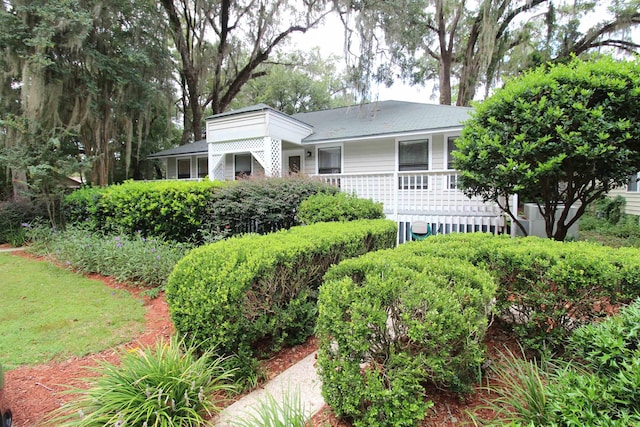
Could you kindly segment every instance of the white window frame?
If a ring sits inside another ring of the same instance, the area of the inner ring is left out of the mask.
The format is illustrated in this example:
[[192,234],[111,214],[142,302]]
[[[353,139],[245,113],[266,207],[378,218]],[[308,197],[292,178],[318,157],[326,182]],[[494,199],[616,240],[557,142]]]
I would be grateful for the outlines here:
[[[399,174],[406,173],[412,174],[433,171],[433,135],[429,134],[425,135],[420,135],[404,138],[396,138],[395,145],[395,169]],[[400,146],[401,142],[418,141],[422,141],[427,140],[428,158],[428,169],[423,170],[403,171],[400,170]],[[427,175],[423,176],[417,175],[412,176],[398,176],[398,190],[428,190],[432,187],[431,176]]]
[[[455,169],[448,166],[451,160],[449,150],[449,138],[460,138],[461,134],[459,133],[445,133],[444,136],[444,153],[445,151],[444,160],[444,169],[448,171],[455,171]],[[456,174],[451,174],[446,177],[446,185],[445,190],[458,190],[457,176],[457,172]]]
[[[206,156],[201,156],[196,158],[196,176],[199,178],[206,178],[208,175],[208,166],[209,158]],[[203,159],[207,161],[207,166],[204,171],[200,171],[200,164],[199,164],[201,159]],[[200,176],[201,172],[204,172],[204,176]]]
[[[630,176],[629,181],[626,187],[626,191],[630,193],[639,193],[640,191],[640,181],[637,180],[640,179],[640,172]],[[636,181],[635,185],[635,189],[631,189],[631,182],[634,177],[635,177]]]
[[[192,158],[190,157],[180,157],[176,158],[176,178],[179,179],[191,179],[192,177]],[[180,161],[185,161],[185,160],[189,162],[189,176],[186,178],[181,178],[180,175],[180,169],[179,167]]]
[[[345,157],[344,144],[340,143],[342,144],[323,145],[315,147],[315,157],[316,161],[315,168],[316,174],[320,175],[343,174],[344,172],[344,159]],[[340,173],[321,173],[319,165],[320,159],[319,154],[320,150],[327,149],[332,149],[335,148],[340,148]]]
[[233,173],[234,179],[238,179],[236,168],[236,160],[237,156],[249,156],[250,166],[250,172],[247,176],[252,176],[254,172],[253,159],[253,155],[250,153],[234,153],[233,156]]

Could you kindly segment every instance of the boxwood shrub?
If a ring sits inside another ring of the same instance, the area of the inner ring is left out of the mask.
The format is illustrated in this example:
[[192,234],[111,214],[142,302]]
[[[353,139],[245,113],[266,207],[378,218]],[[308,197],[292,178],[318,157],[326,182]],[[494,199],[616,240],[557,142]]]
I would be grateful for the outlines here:
[[345,258],[358,256],[370,251],[395,246],[397,226],[395,222],[386,220],[364,220],[347,223],[325,223],[296,227],[265,235],[250,234],[217,242],[195,249],[179,262],[169,278],[166,293],[172,319],[177,331],[204,345],[214,347],[224,354],[238,356],[238,363],[248,370],[243,374],[251,374],[255,366],[255,358],[277,350],[281,345],[299,343],[312,334],[316,315],[316,292],[327,269]]
[[378,203],[368,199],[357,198],[357,196],[345,193],[339,193],[335,194],[319,194],[312,196],[301,202],[297,214],[297,218],[300,223],[309,224],[320,222],[349,221],[360,219],[375,219],[384,218],[383,207],[382,203]]
[[327,402],[339,416],[351,419],[355,426],[413,426],[424,417],[429,406],[425,389],[426,383],[456,391],[468,391],[478,377],[484,357],[483,341],[496,285],[489,273],[462,260],[410,255],[394,249],[376,252],[342,262],[328,271],[318,299],[319,313],[317,331],[319,342],[319,364],[324,396]]
[[601,309],[609,302],[628,301],[637,296],[640,289],[640,250],[632,248],[616,249],[585,242],[561,242],[533,237],[512,239],[505,236],[494,236],[490,234],[473,233],[436,236],[422,241],[412,242],[402,246],[399,251],[409,254],[455,257],[466,259],[474,264],[489,269],[499,282],[496,307],[502,318],[509,320],[525,346],[534,349],[557,349],[565,344],[570,332],[577,327],[607,314]]
[[92,229],[107,233],[122,232],[132,235],[137,234],[159,236],[163,236],[167,239],[178,241],[199,240],[199,232],[206,217],[207,204],[213,194],[212,190],[228,184],[218,181],[174,181],[169,180],[152,182],[132,181],[103,188],[86,188],[74,192],[65,198],[63,207],[67,222],[78,225],[88,226]]

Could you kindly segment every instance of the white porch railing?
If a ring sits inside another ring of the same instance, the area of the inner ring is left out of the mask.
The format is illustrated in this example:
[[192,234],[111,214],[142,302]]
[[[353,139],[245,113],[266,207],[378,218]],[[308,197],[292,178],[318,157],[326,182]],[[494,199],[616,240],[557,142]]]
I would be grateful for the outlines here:
[[399,224],[399,242],[410,238],[410,222],[419,220],[430,223],[434,233],[465,232],[471,231],[504,232],[505,223],[503,214],[495,203],[485,203],[479,198],[469,198],[457,189],[457,175],[455,171],[444,171],[350,174],[330,174],[316,175],[315,177],[338,187],[345,192],[382,203],[384,211],[388,218],[396,220]]

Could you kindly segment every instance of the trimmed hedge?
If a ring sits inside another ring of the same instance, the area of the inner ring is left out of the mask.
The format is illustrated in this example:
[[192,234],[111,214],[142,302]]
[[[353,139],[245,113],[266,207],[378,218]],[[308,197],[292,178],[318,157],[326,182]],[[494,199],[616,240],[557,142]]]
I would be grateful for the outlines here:
[[344,193],[336,194],[318,194],[310,197],[300,203],[297,215],[298,222],[305,224],[310,224],[321,222],[352,221],[359,219],[377,219],[384,218],[383,207],[382,203],[378,203],[371,200],[358,198],[357,196]]
[[147,236],[162,236],[167,239],[176,241],[199,240],[199,233],[206,215],[207,204],[211,197],[213,189],[228,185],[219,181],[172,181],[168,180],[151,182],[131,181],[103,188],[87,188],[76,191],[64,198],[63,207],[66,221],[73,224],[88,226],[91,229],[111,233],[123,232],[133,236],[137,233]]
[[319,342],[319,363],[325,399],[338,416],[351,418],[356,426],[413,426],[424,417],[431,403],[425,400],[427,382],[456,391],[469,391],[471,384],[477,380],[484,357],[483,339],[487,328],[487,318],[496,287],[494,279],[486,272],[462,260],[417,256],[395,249],[372,253],[342,262],[328,271],[318,299],[319,313],[317,331]]
[[282,345],[302,342],[313,333],[316,314],[316,291],[326,270],[332,265],[346,258],[358,256],[370,251],[395,246],[397,227],[396,222],[384,220],[363,220],[346,223],[325,223],[293,228],[266,235],[246,235],[221,241],[195,249],[179,262],[170,276],[166,289],[166,297],[170,307],[171,317],[178,333],[228,355],[235,354],[250,374],[255,367],[255,357],[270,353]]
[[[208,205],[207,214],[207,227],[211,235],[219,234],[234,235],[250,232],[254,232],[262,234],[292,227],[299,224],[296,218],[298,208],[302,201],[309,197],[320,193],[328,195],[340,191],[335,187],[320,181],[303,177],[289,177],[285,178],[251,179],[236,181],[230,185],[215,192]],[[366,219],[362,217],[352,219]]]
[[533,349],[558,349],[565,344],[571,330],[606,314],[601,308],[608,302],[628,301],[640,294],[640,250],[631,248],[615,249],[585,242],[561,242],[533,237],[513,239],[489,234],[473,233],[436,236],[422,241],[407,243],[398,249],[407,254],[451,257],[466,259],[475,265],[487,267],[497,278],[499,283],[496,306],[497,312],[510,322],[525,345]]

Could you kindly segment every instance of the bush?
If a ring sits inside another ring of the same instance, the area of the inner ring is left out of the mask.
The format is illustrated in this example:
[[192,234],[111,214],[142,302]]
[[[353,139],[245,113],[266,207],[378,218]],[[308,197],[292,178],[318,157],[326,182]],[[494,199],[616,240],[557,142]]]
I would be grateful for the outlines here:
[[34,243],[33,250],[42,255],[49,255],[56,259],[59,263],[82,273],[96,273],[106,276],[112,276],[116,281],[151,287],[161,287],[165,285],[169,275],[178,261],[186,254],[190,247],[185,244],[170,242],[160,238],[150,237],[146,238],[139,234],[130,237],[124,234],[116,235],[105,235],[79,228],[69,227],[66,231],[56,232],[51,231],[45,236],[41,229],[34,229],[29,232],[38,236],[39,242]]
[[487,267],[497,278],[499,283],[497,295],[496,310],[502,317],[510,322],[522,341],[529,349],[561,349],[573,329],[605,314],[601,309],[608,301],[626,301],[637,296],[640,289],[640,252],[636,249],[615,249],[585,242],[560,242],[532,237],[514,239],[486,234],[451,234],[405,244],[399,250],[407,254],[446,256],[467,259],[475,265]]
[[219,234],[234,235],[249,232],[254,232],[262,234],[288,228],[298,224],[296,217],[298,207],[303,200],[318,193],[329,194],[335,194],[339,190],[329,184],[307,178],[293,177],[283,178],[253,179],[237,181],[231,185],[214,193],[208,205],[208,217],[206,227],[211,235]]
[[469,391],[472,383],[477,380],[484,357],[483,339],[487,328],[487,317],[496,286],[490,275],[465,261],[411,255],[395,249],[368,254],[359,258],[344,261],[327,272],[318,300],[319,313],[317,331],[319,342],[318,362],[323,385],[323,394],[327,402],[339,416],[353,419],[355,426],[413,426],[424,417],[431,402],[425,402],[425,382],[456,391]]
[[101,361],[97,370],[100,376],[87,380],[91,388],[69,391],[80,395],[59,410],[51,425],[72,427],[125,426],[200,426],[219,409],[216,398],[224,398],[224,393],[235,389],[231,384],[233,373],[225,367],[226,361],[209,350],[199,355],[195,346],[182,350],[182,343],[173,337],[170,342],[158,342],[154,348],[137,349],[121,352],[120,366]]
[[383,208],[382,203],[373,202],[372,200],[358,198],[357,196],[344,193],[339,193],[335,194],[318,194],[310,197],[300,203],[297,215],[298,222],[305,224],[311,224],[319,222],[349,221],[361,219],[377,219],[384,218]]
[[324,273],[332,265],[345,258],[357,256],[366,252],[395,245],[397,227],[395,222],[384,220],[365,220],[340,224],[316,224],[311,226],[297,227],[262,236],[253,234],[229,239],[195,249],[178,263],[170,277],[166,290],[172,320],[178,332],[208,346],[214,346],[226,355],[237,354],[245,365],[247,376],[254,374],[255,357],[276,350],[283,344],[295,344],[303,341],[313,332],[316,310],[315,295]]
[[88,226],[90,229],[107,233],[125,233],[131,236],[139,233],[145,236],[162,236],[167,239],[184,242],[201,240],[200,232],[206,217],[206,209],[215,189],[228,184],[217,181],[163,181],[151,182],[129,181],[122,184],[101,188],[88,188],[79,190],[66,197],[62,203],[66,221],[71,224]]
[[9,201],[0,203],[0,244],[9,243],[13,246],[20,246],[25,243],[27,238],[25,226],[30,226],[35,222],[47,220],[48,214],[44,205],[30,202],[13,202]]

